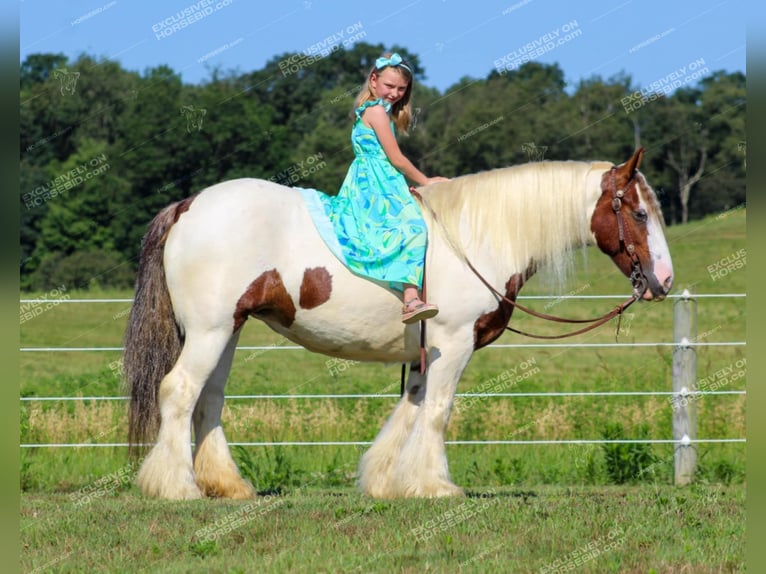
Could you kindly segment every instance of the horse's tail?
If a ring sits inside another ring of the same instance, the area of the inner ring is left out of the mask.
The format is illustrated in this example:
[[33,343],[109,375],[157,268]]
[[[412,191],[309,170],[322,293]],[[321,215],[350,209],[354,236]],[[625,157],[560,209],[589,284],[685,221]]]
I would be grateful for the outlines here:
[[156,437],[160,420],[158,397],[160,383],[173,366],[179,356],[183,341],[181,331],[175,319],[166,279],[163,259],[165,242],[170,229],[191,202],[191,198],[166,206],[151,222],[142,243],[134,300],[130,314],[124,342],[124,381],[130,392],[129,417],[129,443],[131,456],[138,456],[143,450],[143,445]]

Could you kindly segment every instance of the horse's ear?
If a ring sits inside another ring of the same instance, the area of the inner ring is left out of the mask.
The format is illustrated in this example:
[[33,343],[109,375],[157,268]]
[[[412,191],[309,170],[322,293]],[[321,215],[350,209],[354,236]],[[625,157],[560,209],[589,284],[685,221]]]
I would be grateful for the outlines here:
[[627,161],[625,166],[627,170],[628,176],[632,178],[637,170],[640,164],[643,155],[645,151],[645,147],[639,147],[634,153],[631,158]]

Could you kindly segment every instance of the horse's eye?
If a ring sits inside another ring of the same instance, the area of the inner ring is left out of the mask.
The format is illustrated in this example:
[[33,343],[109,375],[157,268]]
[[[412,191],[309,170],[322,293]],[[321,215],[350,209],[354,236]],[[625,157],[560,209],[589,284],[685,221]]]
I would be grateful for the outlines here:
[[633,217],[638,221],[642,223],[644,223],[647,221],[648,217],[646,210],[642,209],[638,209],[632,213]]

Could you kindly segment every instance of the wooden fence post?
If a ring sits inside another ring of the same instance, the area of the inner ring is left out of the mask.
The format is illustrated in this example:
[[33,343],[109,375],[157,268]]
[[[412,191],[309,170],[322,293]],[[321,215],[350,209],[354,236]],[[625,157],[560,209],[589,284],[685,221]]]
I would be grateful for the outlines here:
[[697,302],[686,288],[674,306],[674,320],[673,331],[674,335],[673,376],[673,436],[675,443],[675,476],[674,481],[676,485],[687,485],[693,480],[696,468],[697,458],[696,444],[689,443],[697,438],[696,414],[696,400],[697,358],[696,347],[689,344],[696,341],[697,321]]

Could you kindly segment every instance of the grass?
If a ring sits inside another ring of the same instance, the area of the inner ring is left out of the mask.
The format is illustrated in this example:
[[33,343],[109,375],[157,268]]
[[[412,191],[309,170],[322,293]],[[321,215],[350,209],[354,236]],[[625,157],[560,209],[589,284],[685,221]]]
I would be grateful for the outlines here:
[[215,501],[169,502],[145,500],[129,488],[80,504],[63,495],[24,497],[22,505],[22,569],[49,568],[61,572],[158,572],[536,572],[561,566],[584,572],[744,572],[744,487],[699,486],[682,490],[666,486],[583,488],[555,487],[482,489],[461,500],[372,501],[349,489],[318,490],[310,488],[248,502]]
[[[125,571],[141,570],[234,572],[243,571],[456,571],[526,571],[537,570],[591,543],[607,546],[603,538],[617,526],[628,533],[617,547],[577,567],[582,571],[738,571],[743,565],[745,448],[743,444],[699,445],[697,481],[693,488],[673,489],[673,446],[655,445],[612,451],[599,445],[448,445],[451,474],[455,482],[492,502],[486,512],[466,511],[463,501],[423,501],[371,502],[353,491],[355,471],[363,447],[246,447],[233,449],[241,470],[263,493],[284,494],[265,516],[260,507],[221,501],[166,503],[142,499],[131,485],[134,472],[124,448],[22,449],[22,563],[26,571],[44,566],[63,571]],[[617,432],[628,438],[671,438],[672,408],[667,396],[645,397],[531,397],[456,400],[447,440],[506,439],[598,439]],[[503,380],[503,392],[672,390],[672,346],[626,348],[488,348],[475,355],[464,374],[458,392],[476,392]],[[239,344],[271,346],[270,351],[238,351],[227,389],[227,394],[399,393],[399,367],[349,363],[344,370],[325,356],[279,349],[289,343],[254,320],[247,327]],[[230,441],[371,441],[391,411],[395,399],[227,400],[223,425]],[[667,229],[676,275],[676,293],[686,287],[697,293],[744,293],[746,280],[742,269],[716,280],[709,269],[745,246],[745,209]],[[21,402],[22,443],[123,443],[126,436],[125,401]],[[86,353],[21,353],[21,396],[120,396],[119,351]],[[56,304],[21,325],[22,347],[121,346],[128,304]],[[744,299],[699,299],[697,332],[700,342],[745,340]],[[706,396],[696,401],[699,438],[745,437],[744,396]],[[623,319],[619,342],[672,342],[673,301],[633,306]],[[628,293],[628,283],[606,258],[589,248],[566,289],[582,295]],[[698,380],[719,380],[715,373],[736,364],[747,374],[744,347],[699,347]],[[596,316],[616,304],[616,300],[554,300],[528,300],[536,309],[567,316]],[[194,532],[243,507],[248,521],[216,541],[196,540]],[[411,531],[451,511],[472,515],[418,543]],[[544,333],[562,332],[562,326],[515,314],[511,322],[519,329]],[[572,342],[614,342],[614,324],[575,338]],[[91,503],[77,505],[84,492],[108,481],[115,487]],[[70,297],[132,297],[131,292],[65,293]],[[522,294],[551,294],[542,281],[532,280]],[[724,389],[746,389],[745,376],[727,382]],[[509,332],[498,343],[530,342]],[[524,373],[517,381],[506,375]]]

